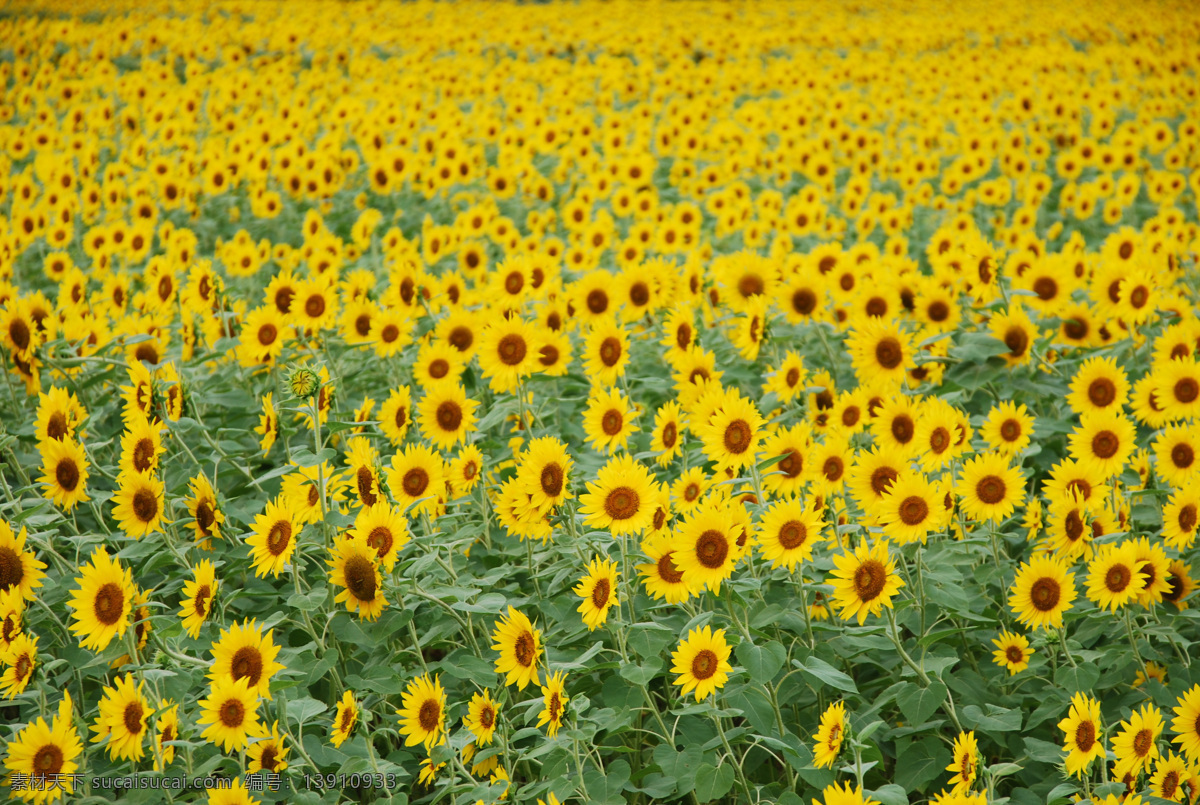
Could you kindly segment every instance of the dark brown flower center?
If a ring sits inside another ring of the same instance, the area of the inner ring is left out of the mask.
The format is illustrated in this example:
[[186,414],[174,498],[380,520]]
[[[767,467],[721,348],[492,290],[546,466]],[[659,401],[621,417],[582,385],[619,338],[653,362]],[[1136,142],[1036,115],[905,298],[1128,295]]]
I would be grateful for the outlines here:
[[123,714],[123,720],[125,728],[130,734],[135,736],[140,734],[144,727],[143,717],[144,711],[140,703],[135,701],[127,704],[124,709]]
[[603,609],[608,602],[610,595],[610,582],[606,577],[596,580],[591,593],[591,601],[594,607],[598,609]]
[[1024,654],[1022,650],[1019,646],[1011,645],[1005,651],[1005,655],[1008,662],[1015,664],[1023,663],[1024,659]]
[[610,491],[605,500],[605,511],[613,520],[622,520],[631,518],[638,513],[640,505],[640,498],[636,491],[626,486],[619,486]]
[[125,602],[124,593],[119,585],[110,582],[100,587],[95,596],[93,604],[94,615],[99,622],[106,626],[112,626],[120,620],[124,610]]
[[620,341],[614,337],[607,337],[601,344],[599,350],[599,355],[604,365],[608,367],[612,367],[616,365],[620,359],[622,354],[622,349]]
[[234,680],[246,678],[249,687],[254,687],[259,683],[264,665],[262,654],[258,649],[252,646],[243,646],[236,651],[231,660],[230,669],[231,676]]
[[696,541],[695,547],[696,555],[701,564],[710,569],[717,569],[723,566],[727,558],[729,550],[729,541],[725,534],[715,529],[710,529],[703,532]]
[[68,493],[75,491],[80,479],[80,470],[74,459],[70,457],[65,457],[60,459],[55,468],[55,478],[59,486]]
[[1154,744],[1152,732],[1148,729],[1141,729],[1134,737],[1132,743],[1132,747],[1137,757],[1141,758],[1147,756]]
[[659,577],[665,581],[672,584],[678,584],[682,579],[682,574],[677,568],[672,559],[673,551],[667,551],[657,560],[656,567]]
[[131,501],[131,507],[136,517],[143,523],[149,523],[158,515],[158,503],[157,498],[151,489],[143,487],[137,490]]
[[438,426],[445,431],[450,432],[457,431],[461,424],[463,418],[462,411],[457,402],[450,400],[446,400],[439,404],[435,416]]
[[1109,568],[1105,574],[1104,583],[1108,590],[1113,593],[1119,593],[1125,590],[1128,586],[1132,579],[1132,574],[1129,568],[1122,564],[1118,564]]
[[279,520],[274,523],[268,532],[265,542],[268,552],[275,556],[279,556],[287,549],[292,535],[292,528],[291,523],[285,520]]
[[509,366],[516,366],[523,362],[527,353],[527,346],[523,337],[518,334],[508,334],[501,339],[497,347],[498,355],[502,363]]
[[1009,348],[1011,357],[1016,358],[1023,357],[1028,347],[1029,337],[1024,328],[1018,327],[1011,327],[1006,332],[1003,340],[1006,346]]
[[356,554],[347,559],[344,569],[344,575],[346,587],[357,600],[366,602],[373,601],[377,593],[377,588],[375,568],[367,558]]
[[698,680],[707,680],[715,675],[719,666],[719,659],[715,653],[709,649],[703,649],[697,653],[692,662],[691,668],[693,676]]
[[893,436],[899,444],[905,445],[913,439],[915,432],[915,424],[911,418],[906,414],[901,414],[893,418],[891,425],[891,432]]
[[21,556],[14,550],[7,546],[0,546],[0,589],[6,590],[11,587],[20,583],[24,576],[24,571]]
[[878,363],[884,370],[891,370],[900,366],[903,360],[903,350],[899,341],[891,337],[883,337],[877,344],[875,348],[875,356]]
[[898,477],[897,471],[890,467],[885,467],[876,468],[871,475],[870,484],[872,489],[877,496],[882,497]]
[[994,475],[988,475],[978,481],[976,485],[976,494],[982,502],[988,505],[996,505],[1005,499],[1007,488],[1005,482],[1001,477]]
[[1196,505],[1189,503],[1182,507],[1177,516],[1177,522],[1181,531],[1185,532],[1191,532],[1196,525],[1198,517]]
[[56,775],[60,773],[64,763],[64,755],[62,749],[54,743],[50,743],[39,748],[32,760],[33,773],[38,777]]
[[209,585],[205,584],[198,587],[193,600],[194,609],[197,615],[202,618],[206,617],[208,610],[208,601],[211,595],[211,589]]
[[212,535],[212,526],[215,521],[215,515],[212,507],[207,500],[199,500],[196,505],[195,519],[198,529],[203,536],[207,537]]
[[1056,608],[1061,598],[1061,589],[1058,581],[1052,578],[1043,577],[1036,580],[1031,588],[1030,599],[1034,608],[1041,612],[1050,612]]
[[1195,452],[1189,444],[1181,443],[1173,447],[1170,454],[1172,463],[1179,469],[1187,469],[1193,465],[1195,458]]
[[1094,435],[1092,442],[1092,450],[1095,456],[1102,459],[1106,459],[1110,458],[1116,454],[1120,446],[1120,439],[1116,434],[1109,430],[1103,430]]
[[411,497],[417,497],[424,493],[429,484],[429,477],[427,472],[423,468],[417,467],[408,470],[403,477],[402,482],[402,486],[405,493]]
[[550,462],[542,470],[540,474],[540,484],[543,491],[548,497],[556,497],[561,493],[564,481],[564,473],[561,467],[556,463]]
[[1116,398],[1116,387],[1113,381],[1108,378],[1097,378],[1090,383],[1087,390],[1087,395],[1090,402],[1094,405],[1101,408],[1111,405]]
[[887,577],[887,571],[884,565],[876,559],[867,559],[856,570],[853,577],[853,583],[856,595],[864,603],[872,601],[882,593],[886,585]]
[[921,496],[912,495],[904,499],[898,508],[898,514],[904,525],[913,526],[923,523],[929,515],[929,506]]
[[807,528],[804,523],[796,520],[789,520],[782,525],[779,529],[777,537],[779,543],[785,550],[793,550],[803,545],[807,539]]
[[601,418],[601,426],[604,433],[610,436],[614,436],[621,432],[623,425],[623,415],[618,411],[614,409],[608,409]]
[[65,415],[61,412],[54,412],[49,418],[47,424],[47,434],[48,438],[61,441],[68,431],[68,425]]
[[319,318],[325,313],[326,307],[326,302],[322,294],[314,294],[309,296],[305,304],[305,312],[311,318]]
[[[827,458],[823,463],[822,468],[822,472],[828,482],[835,483],[839,481],[844,473],[844,461],[839,457],[833,456]],[[874,489],[874,477],[871,483]],[[886,483],[890,486],[890,479]]]
[[225,727],[232,728],[237,728],[241,727],[245,719],[245,708],[241,701],[234,699],[229,699],[222,704],[219,710],[219,717],[221,722]]
[[514,644],[514,655],[517,662],[520,666],[528,667],[532,666],[536,658],[536,646],[534,637],[531,632],[525,630],[517,639]]
[[604,313],[607,309],[609,304],[609,300],[606,292],[600,289],[594,289],[588,293],[586,300],[586,304],[590,312],[597,315]]
[[746,421],[741,419],[735,419],[726,426],[724,434],[724,444],[729,453],[740,454],[744,452],[750,447],[752,435],[752,429]]

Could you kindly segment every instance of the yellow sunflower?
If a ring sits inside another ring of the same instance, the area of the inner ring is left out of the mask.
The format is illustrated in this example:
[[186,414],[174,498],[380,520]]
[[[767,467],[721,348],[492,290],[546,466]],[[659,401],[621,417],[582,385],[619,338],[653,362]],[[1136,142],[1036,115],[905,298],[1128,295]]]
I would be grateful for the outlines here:
[[846,726],[845,703],[840,701],[829,706],[821,716],[817,732],[812,736],[814,741],[813,757],[813,765],[819,768],[827,768],[832,766],[840,752],[845,736]]
[[654,510],[653,501],[655,487],[653,477],[646,467],[626,453],[609,460],[598,472],[596,481],[587,483],[588,492],[580,496],[581,507],[579,512],[584,515],[584,524],[596,528],[607,528],[615,536],[641,531],[652,523]]
[[396,711],[401,723],[400,734],[405,737],[405,745],[411,747],[422,743],[428,751],[445,742],[445,692],[437,676],[431,681],[427,673],[410,683],[402,695],[402,707]]
[[728,661],[732,650],[725,640],[725,630],[719,629],[714,632],[709,625],[702,628],[691,630],[672,655],[672,665],[671,672],[678,675],[673,684],[681,686],[681,696],[693,692],[697,701],[702,701],[725,686],[733,667]]
[[1159,760],[1149,781],[1151,792],[1155,797],[1165,800],[1178,802],[1195,797],[1197,778],[1200,774],[1178,755],[1173,753]]
[[707,588],[719,593],[721,582],[729,578],[744,552],[737,542],[742,532],[730,504],[721,500],[713,500],[692,512],[675,529],[672,545],[672,561],[683,575],[684,583],[696,590]]
[[296,540],[301,527],[288,507],[274,500],[268,502],[263,512],[256,517],[252,527],[252,535],[246,539],[246,543],[251,549],[251,556],[256,576],[263,577],[268,573],[274,576],[278,576],[296,549]]
[[376,620],[388,603],[382,591],[382,577],[378,568],[379,561],[377,549],[361,537],[335,541],[330,561],[329,580],[336,587],[341,588],[334,599],[336,603],[345,602],[348,611],[358,613],[361,619]]
[[70,630],[81,637],[81,647],[97,651],[105,649],[115,636],[123,636],[129,624],[135,590],[130,569],[122,568],[117,558],[110,558],[104,547],[97,547],[90,558],[90,564],[82,567],[82,575],[74,580],[80,586],[73,594],[69,603],[74,621]]
[[478,340],[477,355],[483,376],[488,379],[491,390],[497,393],[515,392],[521,379],[532,373],[536,367],[538,339],[534,327],[515,316],[511,318],[499,317],[482,330]]
[[46,564],[37,559],[33,552],[26,550],[27,530],[23,525],[18,535],[14,533],[7,520],[0,520],[0,591],[15,590],[23,600],[34,600],[34,590],[42,586]]
[[83,422],[87,417],[87,411],[72,392],[60,387],[52,387],[48,392],[39,394],[39,405],[34,427],[34,435],[39,443],[49,440],[73,440],[77,438],[77,432]]
[[659,466],[666,467],[681,452],[683,441],[682,433],[686,425],[681,408],[677,402],[672,400],[661,406],[656,414],[654,427],[651,437],[651,450],[660,453],[655,459]]
[[1196,684],[1177,699],[1177,705],[1173,710],[1176,716],[1171,725],[1171,729],[1176,735],[1171,741],[1179,746],[1181,751],[1193,762],[1200,760],[1200,684]]
[[1200,433],[1195,426],[1190,423],[1185,425],[1177,425],[1165,428],[1156,437],[1153,444],[1153,450],[1156,458],[1155,469],[1158,476],[1168,484],[1177,487],[1183,485],[1195,477],[1200,466]]
[[264,635],[256,617],[221,631],[221,637],[212,646],[213,663],[208,670],[208,677],[215,683],[224,680],[245,679],[251,693],[269,700],[271,696],[271,677],[284,666],[274,660],[279,653],[279,646],[275,645],[273,629]]
[[1027,668],[1033,653],[1030,649],[1028,639],[1019,633],[1014,633],[1007,630],[1001,630],[999,638],[991,641],[997,647],[993,654],[995,664],[1006,668],[1012,676]]
[[261,397],[262,408],[259,419],[259,424],[255,432],[261,434],[260,447],[264,455],[268,453],[278,437],[279,429],[278,417],[273,404],[273,391]]
[[95,724],[91,729],[97,733],[90,741],[94,744],[108,739],[107,747],[110,759],[123,759],[140,760],[144,753],[144,740],[148,730],[148,718],[152,711],[142,692],[144,681],[136,684],[131,673],[117,679],[113,687],[105,687],[99,706],[99,714]]
[[991,449],[1004,456],[1011,456],[1023,450],[1029,445],[1033,432],[1034,420],[1024,405],[1018,405],[1010,401],[1003,401],[991,410],[984,422],[981,434]]
[[587,573],[573,590],[583,601],[576,610],[582,614],[583,621],[590,631],[605,623],[610,609],[619,603],[617,592],[618,578],[615,561],[596,558],[587,566]]
[[496,627],[492,635],[494,642],[492,649],[498,652],[500,656],[495,662],[495,673],[506,674],[505,685],[516,684],[521,691],[531,682],[539,684],[538,664],[541,653],[541,634],[523,613],[510,606],[507,615],[496,622]]
[[202,626],[210,616],[218,585],[212,560],[202,560],[193,570],[194,579],[184,583],[180,614],[184,628],[192,638],[197,639]]
[[163,522],[163,483],[154,475],[126,471],[118,476],[118,488],[112,499],[114,503],[113,515],[121,529],[131,538],[138,539],[160,529]]
[[738,469],[754,462],[759,447],[764,421],[753,402],[730,391],[709,420],[697,428],[697,435],[702,439],[706,455],[721,469],[729,468]]
[[156,723],[155,742],[157,750],[157,755],[155,759],[155,771],[161,771],[174,760],[175,747],[169,743],[180,739],[178,713],[178,705],[162,701]]
[[0,650],[0,663],[7,666],[0,678],[0,688],[5,698],[12,698],[25,690],[32,678],[33,672],[37,665],[37,645],[39,638],[22,632],[14,638],[7,646]]
[[628,333],[612,317],[607,317],[594,323],[584,342],[584,369],[592,384],[607,387],[614,385],[623,374],[628,363],[630,354],[629,349],[630,341]]
[[207,725],[201,734],[204,739],[221,747],[226,752],[245,749],[250,738],[260,738],[265,735],[257,714],[257,696],[245,677],[233,679],[223,676],[214,680],[207,697],[200,701],[201,714],[196,723]]
[[1074,576],[1060,559],[1052,555],[1043,554],[1034,557],[1020,567],[1013,582],[1008,603],[1018,620],[1031,628],[1061,628],[1063,613],[1070,608],[1077,595],[1074,583]]
[[247,750],[247,774],[255,774],[261,772],[278,773],[288,768],[286,757],[291,749],[285,746],[283,737],[278,733],[278,721],[274,721],[270,731],[263,739],[251,744]]
[[978,744],[973,731],[961,733],[955,739],[952,750],[952,763],[945,769],[956,773],[949,781],[954,786],[953,791],[957,793],[964,793],[970,789],[978,777],[979,763],[979,755]]
[[786,499],[777,502],[762,514],[754,537],[764,559],[771,562],[773,568],[785,567],[792,572],[800,562],[811,559],[814,547],[822,538],[822,532],[826,525],[820,510],[804,506],[796,499]]
[[64,438],[63,440],[51,440],[40,443],[43,474],[40,481],[44,486],[43,496],[66,511],[71,511],[77,503],[89,500],[86,490],[88,476],[88,460],[82,443]]
[[376,558],[389,573],[394,566],[400,550],[411,540],[406,521],[402,515],[386,502],[379,502],[373,506],[361,508],[356,517],[353,526],[346,534],[347,539],[361,539],[373,550]]
[[1082,414],[1080,426],[1070,435],[1070,451],[1073,458],[1085,464],[1092,465],[1099,476],[1108,477],[1120,473],[1135,447],[1136,427],[1117,410],[1107,409],[1101,411]]
[[184,501],[193,520],[194,538],[201,549],[210,550],[212,538],[222,538],[221,526],[226,519],[217,502],[215,492],[205,475],[201,474],[189,479],[189,488],[191,495]]
[[352,691],[346,690],[337,705],[330,734],[330,741],[333,746],[340,747],[349,737],[358,721],[359,710]]
[[956,492],[960,498],[962,510],[970,517],[977,520],[1002,520],[1010,515],[1024,496],[1024,481],[1018,468],[1012,467],[1005,456],[995,453],[985,453],[969,460],[964,464],[961,477],[956,486]]
[[412,517],[423,512],[434,515],[439,503],[439,497],[444,491],[444,462],[440,454],[425,445],[410,445],[403,450],[393,455],[390,468],[386,470],[388,486],[396,503]]
[[1143,771],[1148,770],[1151,762],[1160,756],[1157,741],[1163,730],[1164,724],[1161,713],[1153,704],[1146,704],[1139,710],[1133,712],[1129,721],[1122,721],[1120,730],[1111,740],[1112,750],[1116,756],[1116,762],[1114,766],[1114,776],[1120,778],[1129,773],[1135,777]]
[[853,553],[841,553],[833,557],[835,567],[828,582],[834,588],[833,601],[841,607],[841,617],[848,619],[856,616],[859,624],[864,623],[868,614],[879,615],[885,605],[890,609],[894,606],[891,600],[905,584],[896,572],[895,564],[889,557],[888,543],[882,539],[871,546],[865,541],[859,543]]
[[570,698],[565,695],[565,672],[559,671],[548,677],[546,685],[541,687],[543,695],[544,706],[538,717],[537,726],[546,726],[548,737],[554,737],[562,725],[565,707]]
[[1083,362],[1071,382],[1071,390],[1066,399],[1073,410],[1081,414],[1107,410],[1119,412],[1128,400],[1129,388],[1128,377],[1113,358],[1092,357]]
[[646,593],[653,599],[662,599],[668,603],[681,603],[691,596],[692,590],[673,560],[674,551],[672,538],[666,533],[647,538],[642,544],[642,550],[652,562],[636,566],[642,578]]
[[559,505],[571,497],[569,486],[569,475],[574,463],[567,451],[567,445],[556,437],[548,436],[532,440],[521,457],[518,468],[518,476],[521,481],[523,490],[529,497],[529,505],[543,510]]
[[1064,732],[1064,751],[1068,753],[1065,759],[1065,766],[1068,774],[1081,777],[1094,759],[1106,757],[1101,729],[1100,703],[1082,693],[1075,693],[1067,717],[1058,723],[1058,728]]
[[13,797],[40,805],[74,793],[74,776],[79,766],[75,759],[83,753],[83,744],[73,724],[69,696],[65,696],[50,726],[40,717],[26,725],[7,746],[6,767],[12,775],[23,774],[30,778],[46,778],[45,787],[12,788]]
[[463,387],[455,382],[442,382],[430,386],[417,408],[422,434],[438,448],[449,449],[459,442],[465,441],[467,434],[475,428],[475,410],[480,403],[468,398]]
[[598,450],[609,452],[625,447],[629,437],[640,429],[636,422],[636,411],[619,390],[613,389],[593,389],[584,413],[583,426],[586,438]]
[[937,485],[931,482],[919,473],[908,471],[902,473],[888,488],[877,508],[877,513],[886,537],[902,545],[919,540],[924,543],[929,532],[944,529],[949,523],[949,510],[941,503],[942,494]]
[[890,385],[898,385],[904,381],[906,371],[915,366],[913,347],[910,336],[893,323],[880,318],[870,317],[859,320],[847,341],[847,349],[850,354],[852,365],[861,384],[871,384],[879,382]]
[[470,731],[476,743],[482,747],[492,743],[497,723],[498,715],[501,705],[491,698],[490,691],[486,690],[482,693],[474,693],[472,699],[468,706],[468,713],[463,718],[463,726]]
[[1127,541],[1119,545],[1107,544],[1101,547],[1089,564],[1086,595],[1102,609],[1116,610],[1133,601],[1144,592],[1147,576],[1141,571],[1147,562],[1138,559],[1134,543]]

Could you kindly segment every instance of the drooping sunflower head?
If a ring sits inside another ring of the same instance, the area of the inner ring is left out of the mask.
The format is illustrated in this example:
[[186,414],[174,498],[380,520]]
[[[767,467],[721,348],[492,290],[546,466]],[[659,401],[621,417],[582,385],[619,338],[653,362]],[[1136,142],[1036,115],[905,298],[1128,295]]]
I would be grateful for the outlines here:
[[331,584],[341,589],[335,598],[335,603],[345,602],[349,611],[358,613],[363,619],[376,620],[387,603],[382,590],[382,578],[379,569],[379,557],[377,548],[369,544],[366,537],[360,536],[336,541],[330,561],[329,577]]

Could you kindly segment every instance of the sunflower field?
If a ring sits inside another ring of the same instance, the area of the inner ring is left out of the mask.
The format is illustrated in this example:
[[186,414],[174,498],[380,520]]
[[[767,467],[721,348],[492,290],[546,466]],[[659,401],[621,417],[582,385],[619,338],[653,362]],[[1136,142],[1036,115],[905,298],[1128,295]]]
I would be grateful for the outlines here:
[[943,805],[1185,802],[1200,801],[1200,236],[1200,7],[1189,1],[994,4],[983,0],[531,3],[290,0],[7,0],[0,9],[0,700],[4,797],[24,803],[286,803]]

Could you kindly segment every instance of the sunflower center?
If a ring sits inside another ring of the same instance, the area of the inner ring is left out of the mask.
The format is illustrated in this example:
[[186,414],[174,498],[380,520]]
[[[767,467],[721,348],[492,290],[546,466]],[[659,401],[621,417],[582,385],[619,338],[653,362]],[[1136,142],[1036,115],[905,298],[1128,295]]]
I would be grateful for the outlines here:
[[16,319],[9,325],[9,333],[10,337],[17,349],[23,351],[29,346],[31,333],[27,324],[22,319]]
[[795,478],[799,476],[803,470],[803,455],[797,450],[793,449],[789,449],[785,456],[777,465],[780,470],[789,478]]
[[123,713],[123,720],[126,730],[132,735],[138,735],[142,730],[144,726],[143,721],[144,710],[139,702],[134,701],[127,704]]
[[448,341],[457,349],[461,352],[468,351],[473,343],[473,332],[467,327],[460,326],[452,329],[448,337]]
[[749,448],[751,442],[752,430],[750,426],[745,420],[735,419],[726,426],[724,434],[724,444],[729,453],[741,454]]
[[1058,293],[1058,283],[1052,278],[1043,276],[1038,278],[1034,281],[1032,289],[1042,301],[1049,301],[1055,298]]
[[[827,481],[831,483],[835,483],[840,480],[844,472],[844,463],[840,457],[833,456],[826,459],[823,464],[822,471]],[[873,476],[872,482],[873,489],[875,485],[875,480]],[[891,481],[886,481],[889,485]]]
[[1137,757],[1145,757],[1150,751],[1153,745],[1153,739],[1152,732],[1148,729],[1142,729],[1135,735],[1132,743],[1132,747]]
[[995,475],[988,475],[981,479],[976,485],[976,494],[982,502],[988,505],[996,505],[1005,499],[1007,488],[1003,479]]
[[728,538],[720,531],[715,529],[709,529],[702,533],[696,542],[696,555],[701,564],[710,569],[716,569],[724,566],[729,550]]
[[535,660],[535,642],[534,637],[531,632],[525,630],[517,639],[514,644],[514,656],[518,664],[525,667],[531,667]]
[[486,730],[492,728],[495,722],[495,712],[493,708],[489,706],[485,706],[481,709],[478,720],[481,727]]
[[422,494],[426,489],[429,484],[429,477],[427,472],[423,468],[417,467],[407,471],[403,477],[402,484],[405,493],[412,497],[416,497]]
[[870,483],[872,489],[877,496],[882,497],[892,484],[898,477],[898,473],[893,469],[889,467],[879,467],[872,473]]
[[1005,655],[1008,662],[1015,664],[1023,662],[1024,656],[1022,649],[1017,646],[1009,646],[1005,651]]
[[100,587],[95,596],[93,604],[94,614],[98,621],[106,626],[112,626],[119,621],[124,610],[125,599],[123,591],[118,584],[110,582]]
[[719,666],[719,660],[715,652],[709,649],[702,649],[693,659],[691,668],[693,676],[699,680],[706,680],[715,675]]
[[1180,509],[1177,518],[1178,525],[1183,532],[1190,532],[1194,528],[1197,522],[1197,508],[1195,504],[1189,503]]
[[11,547],[3,546],[0,549],[0,589],[7,589],[20,583],[24,575],[21,557]]
[[211,587],[206,584],[198,587],[193,601],[194,609],[197,615],[203,618],[207,615],[208,600],[211,595]]
[[52,743],[40,747],[33,757],[32,766],[37,776],[47,776],[59,774],[64,762],[64,754],[60,747]]
[[506,290],[509,294],[518,294],[524,286],[524,276],[518,271],[514,271],[509,273],[505,279],[504,285]]
[[1055,579],[1044,577],[1039,579],[1031,586],[1030,597],[1032,605],[1041,612],[1048,612],[1054,610],[1058,604],[1061,596],[1061,589],[1059,584]]
[[1070,542],[1074,543],[1083,535],[1084,529],[1083,521],[1078,509],[1072,509],[1064,519],[1064,529],[1067,537]]
[[501,339],[497,348],[498,356],[502,363],[509,366],[517,366],[525,359],[527,352],[527,346],[523,337],[518,334],[508,334]]
[[380,333],[380,337],[383,343],[389,344],[393,343],[399,338],[400,330],[395,324],[389,323],[384,326]]
[[354,473],[354,479],[358,485],[358,496],[364,506],[374,506],[376,502],[379,498],[371,491],[371,487],[375,480],[375,476],[371,472],[366,466],[358,468],[358,472]]
[[635,306],[641,307],[646,305],[649,301],[650,295],[649,290],[645,284],[641,282],[636,282],[630,288],[629,293],[629,297]]
[[880,339],[875,348],[875,354],[876,360],[883,369],[888,370],[896,369],[903,361],[903,350],[899,341],[891,336]]
[[542,365],[548,367],[553,367],[558,361],[560,353],[556,347],[547,343],[539,349],[539,360]]
[[798,314],[804,316],[811,315],[817,304],[817,296],[810,288],[802,288],[795,291],[792,295],[791,300],[794,311]]
[[1104,583],[1108,590],[1113,593],[1119,593],[1125,590],[1133,578],[1129,568],[1122,564],[1118,564],[1109,568],[1105,575]]
[[292,535],[292,526],[287,520],[280,520],[273,524],[267,535],[265,542],[268,552],[275,556],[281,555],[288,546]]
[[692,335],[692,326],[685,322],[678,325],[676,331],[676,335],[675,339],[677,347],[681,350],[686,350],[691,343]]
[[355,332],[362,337],[368,336],[371,328],[371,318],[369,314],[364,313],[356,317],[354,323]]
[[621,486],[612,490],[605,499],[605,512],[615,520],[623,520],[634,516],[639,511],[640,499],[636,491],[627,486]]
[[1187,444],[1176,444],[1171,451],[1171,459],[1173,464],[1180,469],[1187,469],[1194,463],[1195,455],[1193,448]]
[[603,609],[609,600],[610,594],[610,583],[607,578],[603,578],[596,581],[591,593],[591,599],[593,606],[599,609]]
[[324,314],[326,307],[326,303],[324,297],[318,294],[314,294],[309,297],[305,304],[305,312],[311,318],[318,318]]
[[1106,459],[1110,458],[1117,453],[1120,445],[1120,439],[1116,434],[1109,430],[1102,430],[1095,435],[1092,440],[1092,450],[1095,456],[1102,459]]
[[28,654],[21,654],[18,658],[13,667],[16,679],[19,682],[25,679],[32,669],[32,662]]
[[265,746],[262,751],[259,762],[263,768],[273,772],[276,770],[277,762],[277,753],[273,746]]
[[1006,419],[1000,426],[999,431],[1001,438],[1008,442],[1015,442],[1022,436],[1022,429],[1020,423],[1014,419]]
[[59,486],[67,492],[73,492],[76,488],[80,479],[80,470],[74,459],[70,457],[63,457],[57,464],[55,470],[55,478]]
[[246,678],[248,686],[252,687],[258,685],[263,669],[263,659],[259,650],[251,646],[244,646],[235,653],[231,661],[230,672],[233,679]]
[[616,365],[622,354],[622,350],[620,342],[616,337],[607,337],[601,344],[599,350],[600,357],[605,366],[612,367]]
[[366,541],[368,545],[376,549],[378,555],[381,557],[385,556],[391,549],[393,542],[393,537],[390,529],[381,525],[375,527],[368,535]]
[[377,589],[375,569],[368,559],[360,555],[353,555],[345,562],[344,576],[347,589],[360,601],[373,601],[377,593]]
[[269,346],[276,341],[278,333],[277,329],[274,324],[266,323],[259,328],[257,338],[262,346]]
[[1090,383],[1087,390],[1087,395],[1090,402],[1094,405],[1101,408],[1111,405],[1114,401],[1116,397],[1116,387],[1113,381],[1108,378],[1098,378]]
[[1165,775],[1160,786],[1161,790],[1161,797],[1165,799],[1173,799],[1178,787],[1179,781],[1179,772],[1172,770]]
[[1012,327],[1005,333],[1003,341],[1010,351],[1011,356],[1018,359],[1024,355],[1028,347],[1029,338],[1025,330],[1019,327]]
[[198,528],[202,535],[207,537],[212,535],[211,527],[215,521],[215,516],[212,508],[206,500],[198,501],[196,507],[195,520]]
[[242,726],[245,718],[245,708],[241,701],[234,699],[230,699],[223,703],[219,710],[219,718],[222,724],[228,728],[238,728]]
[[675,422],[668,422],[664,427],[662,434],[662,441],[664,448],[669,449],[673,448],[676,443],[678,435]]
[[48,438],[61,441],[68,431],[68,426],[65,415],[61,412],[55,412],[49,418],[47,425],[47,434]]
[[149,523],[158,515],[158,504],[157,499],[153,492],[147,488],[141,488],[134,495],[131,502],[131,507],[136,517],[143,523]]
[[900,518],[903,523],[909,526],[915,526],[923,523],[929,514],[929,507],[925,500],[919,496],[914,495],[906,498],[900,505],[898,509],[898,513]]
[[894,418],[891,425],[891,432],[896,441],[903,445],[911,441],[915,433],[915,425],[912,419],[905,413]]
[[887,572],[883,564],[874,559],[868,559],[861,564],[854,574],[853,583],[857,597],[864,602],[870,602],[881,594],[886,584]]
[[436,413],[436,420],[438,424],[443,430],[451,432],[457,431],[462,421],[462,412],[460,407],[455,401],[447,400],[439,404]]
[[600,289],[594,289],[587,294],[586,300],[586,304],[590,312],[597,315],[604,313],[607,310],[609,302],[606,292]]
[[1174,395],[1179,402],[1187,404],[1195,401],[1200,394],[1200,382],[1191,377],[1178,380],[1174,387]]
[[394,423],[397,428],[401,429],[405,427],[407,422],[407,412],[405,407],[401,404],[396,410],[394,418]]
[[549,463],[542,470],[540,476],[540,484],[543,491],[547,496],[554,497],[560,494],[563,488],[564,476],[562,468],[556,463]]
[[779,529],[777,538],[780,545],[787,550],[792,550],[801,546],[806,542],[807,536],[807,528],[805,524],[799,521],[791,520],[784,523]]
[[682,579],[682,574],[677,568],[672,559],[673,551],[668,551],[656,561],[656,569],[658,574],[661,579],[671,584],[678,584]]

